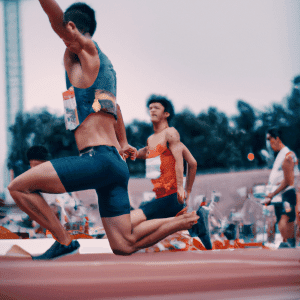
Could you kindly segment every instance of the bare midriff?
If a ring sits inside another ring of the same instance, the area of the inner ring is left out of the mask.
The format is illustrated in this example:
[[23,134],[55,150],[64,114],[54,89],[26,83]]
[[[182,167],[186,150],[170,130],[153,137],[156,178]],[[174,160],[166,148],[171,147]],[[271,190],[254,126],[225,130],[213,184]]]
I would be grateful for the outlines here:
[[99,112],[97,113],[93,113],[88,116],[80,125],[75,131],[75,138],[77,146],[79,151],[84,149],[84,148],[101,145],[114,146],[118,150],[120,150],[120,146],[117,139],[115,132],[115,126],[116,122],[115,118],[111,115],[103,112]]

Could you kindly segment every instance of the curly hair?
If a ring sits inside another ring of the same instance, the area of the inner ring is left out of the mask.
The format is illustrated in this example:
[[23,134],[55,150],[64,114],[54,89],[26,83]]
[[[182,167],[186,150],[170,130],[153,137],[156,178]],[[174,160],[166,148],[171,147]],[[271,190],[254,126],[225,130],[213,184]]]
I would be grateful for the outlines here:
[[171,121],[175,114],[174,112],[174,108],[172,103],[167,97],[159,95],[151,94],[147,101],[146,107],[147,105],[148,109],[151,103],[159,103],[163,105],[164,107],[165,112],[167,112],[170,114],[166,121],[170,122]]

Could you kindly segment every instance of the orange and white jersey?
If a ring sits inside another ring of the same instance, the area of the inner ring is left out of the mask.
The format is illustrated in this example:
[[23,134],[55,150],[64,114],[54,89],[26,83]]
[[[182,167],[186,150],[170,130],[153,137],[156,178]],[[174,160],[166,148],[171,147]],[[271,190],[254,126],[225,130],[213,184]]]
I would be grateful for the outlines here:
[[175,159],[170,150],[165,146],[159,144],[153,149],[148,151],[146,158],[146,178],[150,178],[154,187],[153,190],[156,194],[156,198],[161,198],[177,192],[177,186],[175,166]]

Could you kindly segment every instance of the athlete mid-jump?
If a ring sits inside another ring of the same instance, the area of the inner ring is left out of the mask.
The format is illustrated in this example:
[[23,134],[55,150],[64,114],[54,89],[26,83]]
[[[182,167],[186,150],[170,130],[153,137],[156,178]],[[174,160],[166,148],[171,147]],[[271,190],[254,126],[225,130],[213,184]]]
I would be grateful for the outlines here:
[[96,189],[101,217],[111,248],[115,254],[128,255],[142,248],[150,246],[176,231],[191,228],[198,218],[195,213],[185,214],[179,217],[146,221],[135,226],[131,223],[130,214],[130,206],[127,188],[129,177],[127,165],[119,153],[128,155],[134,159],[136,155],[136,149],[128,145],[122,115],[119,107],[116,102],[116,73],[108,57],[103,53],[98,45],[92,38],[96,28],[95,12],[87,5],[81,2],[73,4],[64,13],[55,0],[38,0],[47,15],[53,29],[67,46],[64,55],[64,64],[66,72],[67,90],[63,95],[65,110],[66,127],[73,132],[79,152],[79,156],[59,158],[44,163],[27,171],[12,181],[8,188],[12,197],[19,207],[42,226],[50,231],[57,241],[44,254],[34,259],[51,259],[77,251],[79,244],[63,227],[39,192],[50,193],[62,193],[90,189]]

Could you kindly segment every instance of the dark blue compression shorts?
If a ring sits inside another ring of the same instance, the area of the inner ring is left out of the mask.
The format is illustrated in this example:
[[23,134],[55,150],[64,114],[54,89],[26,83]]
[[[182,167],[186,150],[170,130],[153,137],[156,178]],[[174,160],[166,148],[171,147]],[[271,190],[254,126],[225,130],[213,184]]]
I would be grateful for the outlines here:
[[[157,199],[155,198],[149,201],[142,203],[139,207],[143,212],[148,220],[156,219],[173,217],[185,207],[185,204],[180,204],[177,199],[177,193],[176,193]],[[207,235],[209,238],[210,232],[209,234],[208,219],[208,212],[201,207],[199,207],[197,211],[197,215],[201,218],[198,219],[197,225],[195,225],[188,231],[192,237],[198,236],[204,244],[207,249],[212,249],[211,242],[208,243],[203,240],[203,236]]]
[[145,202],[142,203],[139,208],[143,210],[143,212],[148,220],[162,218],[174,217],[178,212],[184,208],[184,204],[179,204],[178,200],[177,199],[177,193],[176,193],[157,199],[155,198],[149,201]]
[[116,148],[111,146],[102,145],[100,146],[89,147],[80,151],[80,156],[75,156],[67,157],[51,160],[51,162],[67,192],[80,191],[80,190],[95,189],[98,196],[99,209],[101,217],[113,217],[130,213],[130,204],[128,194],[129,171],[126,163],[119,154]]

